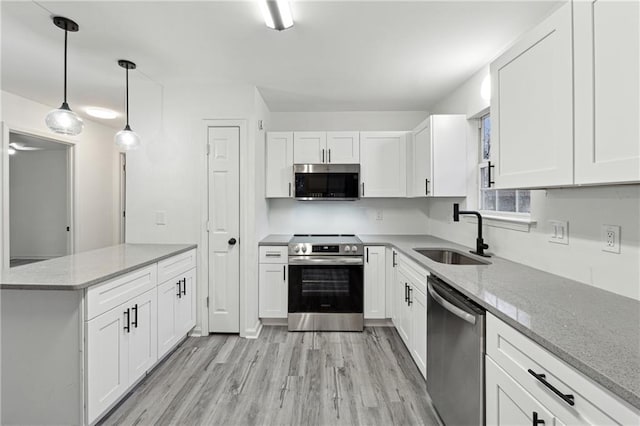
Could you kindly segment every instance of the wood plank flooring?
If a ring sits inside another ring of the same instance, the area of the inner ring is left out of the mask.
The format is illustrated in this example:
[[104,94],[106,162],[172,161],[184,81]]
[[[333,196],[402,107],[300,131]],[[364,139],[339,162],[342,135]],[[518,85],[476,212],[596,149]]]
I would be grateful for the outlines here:
[[200,425],[320,425],[348,424],[377,425],[406,425],[413,424],[438,425],[426,392],[426,384],[395,329],[391,327],[367,327],[363,333],[314,332],[287,332],[286,327],[269,326],[264,328],[257,340],[242,339],[234,335],[212,335],[208,337],[190,338],[144,379],[134,391],[102,421],[102,425],[149,425],[153,424]]

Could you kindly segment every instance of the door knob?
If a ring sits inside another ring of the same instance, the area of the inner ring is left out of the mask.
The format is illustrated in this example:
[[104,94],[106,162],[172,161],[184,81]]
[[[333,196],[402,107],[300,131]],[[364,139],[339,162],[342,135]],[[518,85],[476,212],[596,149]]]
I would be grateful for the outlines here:
[[228,244],[231,245],[235,245],[237,241],[235,238],[231,238],[230,240],[229,238]]

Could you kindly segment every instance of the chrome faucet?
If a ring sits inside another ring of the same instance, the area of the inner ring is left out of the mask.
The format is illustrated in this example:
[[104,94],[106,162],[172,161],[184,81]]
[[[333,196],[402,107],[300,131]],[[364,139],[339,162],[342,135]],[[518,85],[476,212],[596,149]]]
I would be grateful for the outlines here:
[[484,243],[482,236],[482,217],[480,213],[476,211],[459,211],[459,203],[453,203],[453,218],[454,222],[459,222],[459,214],[466,215],[475,215],[478,220],[478,235],[476,241],[476,251],[471,250],[470,252],[477,255],[485,257],[492,257],[484,253],[484,250],[489,248],[488,244]]

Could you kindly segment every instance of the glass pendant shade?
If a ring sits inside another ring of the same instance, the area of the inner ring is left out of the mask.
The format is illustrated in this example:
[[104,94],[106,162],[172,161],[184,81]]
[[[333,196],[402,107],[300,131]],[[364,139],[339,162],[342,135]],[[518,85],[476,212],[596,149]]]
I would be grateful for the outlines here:
[[134,150],[140,147],[141,141],[139,136],[133,131],[128,124],[124,129],[120,131],[116,134],[114,139],[116,144],[119,149],[123,151],[127,151]]
[[79,134],[83,131],[84,124],[82,119],[70,109],[65,102],[61,107],[53,110],[48,113],[45,119],[46,124],[49,129],[55,133],[74,136]]

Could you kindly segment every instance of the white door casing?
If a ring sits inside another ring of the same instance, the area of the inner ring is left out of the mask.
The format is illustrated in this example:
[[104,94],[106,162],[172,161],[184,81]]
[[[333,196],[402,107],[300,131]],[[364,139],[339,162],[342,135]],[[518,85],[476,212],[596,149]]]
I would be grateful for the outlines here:
[[[208,239],[209,291],[209,332],[239,333],[240,329],[240,224],[240,181],[239,177],[240,145],[240,131],[238,127],[209,127],[208,132],[209,155],[208,160],[209,235]],[[231,243],[234,239],[236,244]]]

